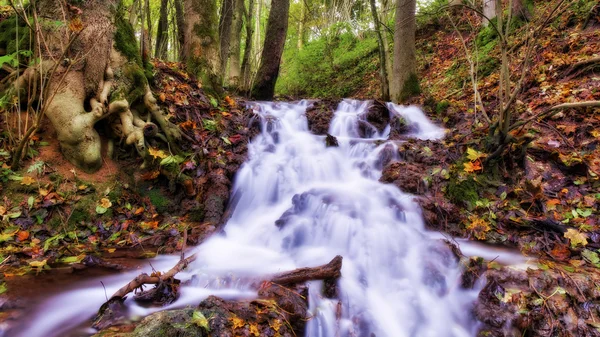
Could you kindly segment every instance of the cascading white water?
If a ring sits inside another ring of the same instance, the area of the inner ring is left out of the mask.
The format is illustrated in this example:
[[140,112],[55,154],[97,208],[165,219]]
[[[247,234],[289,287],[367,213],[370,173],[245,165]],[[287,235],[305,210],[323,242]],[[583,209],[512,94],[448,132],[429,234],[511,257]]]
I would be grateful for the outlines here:
[[[227,298],[245,298],[254,296],[254,292],[238,280],[250,276],[258,276],[308,266],[324,265],[337,255],[344,256],[342,274],[338,287],[339,299],[326,299],[320,293],[320,282],[311,282],[309,288],[310,310],[314,318],[308,321],[307,337],[359,336],[395,337],[408,336],[473,336],[475,328],[470,313],[470,306],[477,293],[459,288],[459,269],[448,248],[437,240],[433,240],[425,233],[420,210],[411,197],[393,186],[380,183],[382,151],[391,147],[397,152],[393,142],[375,142],[387,138],[389,127],[381,133],[374,131],[372,139],[360,139],[357,127],[359,115],[368,108],[368,102],[345,100],[340,104],[330,128],[330,133],[338,138],[339,147],[326,147],[324,138],[309,133],[304,113],[309,103],[252,103],[262,119],[262,133],[249,144],[249,158],[237,175],[231,199],[232,215],[225,228],[225,235],[216,236],[194,249],[199,258],[177,277],[192,281],[190,286],[182,287],[180,299],[169,307],[197,303],[211,294]],[[101,286],[87,286],[52,299],[32,321],[36,323],[18,335],[28,337],[60,335],[62,331],[88,318],[106,300]],[[389,104],[390,111],[419,126],[413,136],[429,139],[443,136],[443,130],[429,122],[418,108]],[[133,272],[106,280],[108,294],[112,293],[132,278]],[[158,269],[166,269],[177,262],[177,257],[164,257],[153,265]],[[130,309],[133,315],[145,315],[156,309],[141,308],[130,302]],[[48,310],[67,310],[63,316],[50,319]],[[341,305],[341,317],[338,312],[338,300]],[[86,301],[74,300],[85,296]]]

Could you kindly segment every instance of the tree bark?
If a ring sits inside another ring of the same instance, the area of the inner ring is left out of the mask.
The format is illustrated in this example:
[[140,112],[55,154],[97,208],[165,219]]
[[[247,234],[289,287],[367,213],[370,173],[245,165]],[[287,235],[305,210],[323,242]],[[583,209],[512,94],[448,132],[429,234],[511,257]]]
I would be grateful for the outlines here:
[[233,19],[234,5],[236,0],[222,0],[220,15],[219,27],[220,47],[220,59],[221,77],[225,78],[227,68],[227,64],[230,47],[232,26]]
[[169,28],[168,13],[168,0],[161,0],[160,15],[159,22],[157,28],[156,36],[156,40],[155,57],[161,59],[166,59],[167,55],[169,37],[168,32]]
[[301,9],[301,13],[298,30],[297,46],[298,50],[302,50],[304,45],[305,26],[306,16],[306,3],[302,0],[300,3]]
[[394,32],[394,56],[392,80],[392,90],[391,97],[394,102],[398,103],[402,102],[412,95],[419,92],[418,81],[416,75],[416,55],[415,45],[416,23],[415,17],[416,5],[416,0],[397,0],[396,5],[395,34]]
[[483,13],[485,17],[483,19],[483,25],[486,26],[489,24],[489,20],[495,19],[496,15],[496,0],[483,0]]
[[373,18],[375,31],[378,39],[378,46],[380,62],[380,71],[381,93],[381,99],[385,101],[389,101],[389,91],[387,71],[386,58],[384,43],[381,31],[381,27],[375,4],[375,0],[370,0],[370,3],[372,15]]
[[279,72],[281,58],[284,48],[288,24],[288,19],[290,3],[289,0],[273,0],[271,6],[266,30],[265,41],[261,58],[261,64],[257,73],[256,82],[252,91],[252,95],[255,99],[264,100],[269,100],[273,98],[275,86]]
[[524,0],[511,0],[512,2],[511,13],[512,11],[512,16],[521,20],[525,20],[527,21],[530,19],[531,15],[528,8],[524,2]]
[[207,0],[185,0],[185,35],[183,53],[182,58],[186,64],[189,72],[201,79],[203,87],[208,93],[219,96],[223,94],[221,71],[220,54],[218,39],[217,20],[217,7],[215,1]]
[[244,7],[244,0],[235,0],[235,2],[230,45],[230,51],[228,56],[229,60],[228,84],[231,89],[236,90],[240,87],[241,77],[241,68],[240,64],[241,50],[241,32],[243,27]]
[[183,61],[183,53],[185,41],[185,18],[183,6],[183,0],[174,0],[175,9],[176,15],[177,35],[177,39],[179,43],[179,55],[176,57],[181,61]]
[[246,30],[245,47],[244,51],[242,64],[241,69],[242,80],[241,81],[241,86],[243,91],[248,91],[250,86],[250,58],[252,53],[253,47],[253,35],[254,31],[253,27],[252,16],[254,8],[254,0],[249,0],[249,5],[247,10],[245,13],[245,24]]

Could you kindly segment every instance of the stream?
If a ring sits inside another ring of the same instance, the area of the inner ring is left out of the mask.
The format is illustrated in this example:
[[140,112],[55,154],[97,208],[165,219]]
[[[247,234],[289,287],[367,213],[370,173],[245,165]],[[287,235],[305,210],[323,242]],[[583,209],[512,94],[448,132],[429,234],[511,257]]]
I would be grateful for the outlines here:
[[[303,267],[326,264],[336,255],[343,255],[342,276],[338,283],[341,303],[341,317],[337,316],[338,301],[320,296],[320,281],[309,282],[309,305],[313,318],[307,322],[306,336],[315,337],[354,336],[401,337],[405,336],[442,337],[475,336],[478,325],[471,316],[471,307],[477,296],[477,290],[464,290],[459,286],[460,270],[449,248],[439,240],[439,234],[426,232],[418,205],[410,197],[394,186],[380,183],[383,151],[391,146],[397,152],[396,144],[388,141],[389,127],[380,134],[373,126],[368,138],[359,137],[358,120],[370,104],[364,101],[344,100],[337,109],[329,131],[338,141],[340,147],[326,147],[324,137],[310,134],[304,113],[310,102],[288,103],[251,103],[262,121],[262,132],[249,145],[249,159],[238,172],[230,201],[231,215],[222,235],[216,235],[187,253],[197,253],[199,258],[177,277],[190,284],[182,287],[179,300],[164,308],[143,308],[128,298],[127,303],[131,317],[142,317],[155,311],[197,304],[211,294],[227,299],[248,299],[256,296],[256,291],[241,280]],[[95,333],[85,323],[111,294],[143,271],[150,273],[152,269],[148,266],[142,269],[86,281],[43,302],[11,336],[27,337],[80,336]],[[444,136],[444,130],[432,124],[418,108],[398,106],[390,103],[388,107],[392,113],[403,116],[417,130],[409,136],[424,139],[437,139]],[[179,256],[161,256],[150,261],[155,270],[167,270],[177,263]],[[474,255],[482,249],[470,247]]]

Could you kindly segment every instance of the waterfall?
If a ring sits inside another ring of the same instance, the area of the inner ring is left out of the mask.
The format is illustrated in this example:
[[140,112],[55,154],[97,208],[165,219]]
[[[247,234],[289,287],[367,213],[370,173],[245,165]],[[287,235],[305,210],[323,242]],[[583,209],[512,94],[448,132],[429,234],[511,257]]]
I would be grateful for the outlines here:
[[[438,240],[431,239],[424,227],[420,209],[411,196],[390,185],[380,183],[383,151],[391,148],[397,153],[396,143],[387,140],[390,126],[381,132],[374,130],[369,138],[360,138],[357,128],[359,116],[369,107],[369,102],[344,100],[339,107],[328,131],[338,139],[339,147],[326,147],[324,137],[311,134],[304,113],[310,102],[288,103],[250,103],[262,120],[262,132],[249,145],[249,158],[237,174],[231,196],[231,216],[224,229],[225,233],[211,238],[192,250],[199,258],[177,277],[192,282],[182,287],[180,300],[166,308],[197,304],[211,294],[227,298],[252,298],[256,292],[240,280],[302,267],[325,264],[338,254],[343,256],[342,276],[338,284],[339,299],[324,298],[321,294],[321,281],[309,282],[309,309],[313,318],[307,322],[306,336],[314,337],[361,336],[394,337],[409,336],[454,337],[475,335],[476,328],[470,313],[477,292],[459,288],[460,269],[447,246]],[[70,325],[76,325],[89,317],[105,300],[103,288],[88,284],[53,299],[44,305],[44,311],[33,317],[32,325],[20,335],[29,337],[58,335]],[[391,113],[403,116],[408,122],[417,125],[413,137],[429,139],[443,137],[444,131],[430,122],[418,108],[388,104]],[[132,272],[105,281],[109,295],[132,278]],[[155,268],[167,268],[176,263],[178,257],[167,256],[153,263]],[[128,300],[132,315],[146,315],[159,309],[143,308]],[[65,312],[59,317],[50,317],[51,308]]]

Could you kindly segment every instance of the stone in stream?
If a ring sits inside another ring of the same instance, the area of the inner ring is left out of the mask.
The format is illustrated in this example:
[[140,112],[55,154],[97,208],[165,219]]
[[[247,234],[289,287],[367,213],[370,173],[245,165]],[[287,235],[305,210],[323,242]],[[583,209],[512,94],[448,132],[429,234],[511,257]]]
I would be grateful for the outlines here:
[[306,109],[305,115],[307,119],[308,125],[309,130],[314,134],[319,135],[326,135],[329,130],[330,124],[334,116],[334,112],[339,104],[339,101],[327,100],[319,100],[314,103]]

